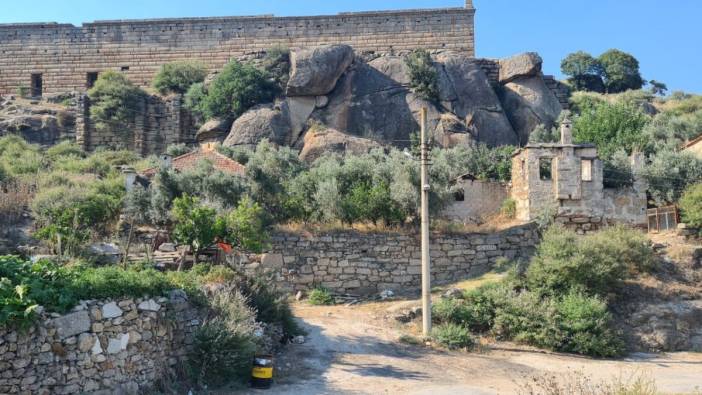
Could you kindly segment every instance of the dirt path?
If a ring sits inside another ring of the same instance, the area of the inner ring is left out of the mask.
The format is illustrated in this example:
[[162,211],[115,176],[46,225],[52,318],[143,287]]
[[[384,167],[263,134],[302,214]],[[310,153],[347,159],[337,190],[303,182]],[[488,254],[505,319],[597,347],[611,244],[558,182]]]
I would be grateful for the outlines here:
[[[601,360],[515,348],[511,349],[504,345],[479,352],[450,352],[403,344],[396,341],[402,333],[399,326],[386,312],[393,303],[348,307],[314,307],[301,304],[294,308],[308,334],[305,344],[288,346],[276,361],[277,383],[266,394],[462,394],[517,394],[528,377],[550,373],[560,376],[580,370],[597,381],[610,380],[616,376],[629,377],[642,374],[656,380],[658,390],[667,393],[689,393],[702,390],[702,354],[686,353],[663,354],[637,354],[623,360],[613,361]],[[250,390],[244,393],[264,393]]]

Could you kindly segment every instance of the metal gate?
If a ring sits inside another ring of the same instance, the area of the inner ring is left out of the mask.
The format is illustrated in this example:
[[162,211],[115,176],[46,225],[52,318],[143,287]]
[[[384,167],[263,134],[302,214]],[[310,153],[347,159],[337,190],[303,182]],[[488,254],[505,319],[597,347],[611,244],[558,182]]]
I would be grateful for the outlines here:
[[673,205],[671,206],[659,207],[647,210],[648,226],[648,231],[657,233],[663,231],[676,229],[679,221],[679,212],[677,206]]

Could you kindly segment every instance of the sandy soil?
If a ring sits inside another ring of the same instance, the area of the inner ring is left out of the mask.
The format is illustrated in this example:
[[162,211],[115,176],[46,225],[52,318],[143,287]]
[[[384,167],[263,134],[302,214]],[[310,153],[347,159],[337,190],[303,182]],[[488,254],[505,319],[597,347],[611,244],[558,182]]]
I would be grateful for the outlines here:
[[[654,354],[635,354],[620,360],[599,360],[570,355],[544,352],[504,343],[484,345],[472,353],[460,351],[453,352],[400,343],[397,339],[408,331],[408,325],[399,325],[392,317],[392,311],[409,302],[386,302],[347,307],[315,307],[300,303],[295,306],[295,313],[309,334],[304,344],[288,346],[276,361],[276,385],[265,394],[511,394],[523,392],[526,383],[533,377],[552,372],[559,377],[581,373],[591,377],[593,382],[610,381],[618,377],[646,376],[655,380],[659,391],[666,393],[692,393],[702,390],[702,354],[688,353]],[[260,393],[253,390],[247,390],[242,393]]]

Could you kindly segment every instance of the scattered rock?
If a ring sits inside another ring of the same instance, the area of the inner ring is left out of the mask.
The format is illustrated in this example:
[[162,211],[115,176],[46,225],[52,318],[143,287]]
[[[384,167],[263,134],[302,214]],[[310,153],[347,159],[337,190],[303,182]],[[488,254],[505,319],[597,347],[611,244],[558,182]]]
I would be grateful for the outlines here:
[[105,265],[110,264],[115,264],[120,262],[122,257],[122,251],[117,245],[109,243],[96,243],[88,246],[88,254],[92,256],[96,263]]
[[297,336],[295,336],[291,341],[292,343],[297,344],[301,344],[305,343],[305,337],[301,335]]
[[383,290],[379,295],[382,300],[383,300],[394,297],[395,294],[394,291],[390,290]]
[[295,298],[297,301],[301,301],[304,297],[304,294],[301,290],[296,293]]
[[379,148],[381,145],[371,140],[344,134],[333,129],[329,129],[319,130],[314,128],[307,131],[304,137],[304,144],[299,156],[301,160],[311,163],[323,155],[334,152],[344,154],[360,155],[368,152],[374,148]]
[[287,96],[316,96],[325,95],[333,90],[338,80],[352,62],[354,57],[353,49],[347,45],[328,45],[294,51],[290,54],[291,68],[290,77],[287,86]]
[[460,289],[456,288],[450,288],[442,294],[442,298],[449,299],[462,299],[463,297],[463,293]]

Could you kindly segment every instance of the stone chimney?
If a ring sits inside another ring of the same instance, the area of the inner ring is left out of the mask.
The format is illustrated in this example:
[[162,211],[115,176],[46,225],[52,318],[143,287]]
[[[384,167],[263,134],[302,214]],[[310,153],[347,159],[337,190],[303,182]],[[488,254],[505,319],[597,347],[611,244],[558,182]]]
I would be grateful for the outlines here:
[[465,3],[465,8],[468,9],[474,9],[473,0],[466,0]]
[[172,157],[170,154],[164,153],[159,157],[160,163],[160,167],[163,169],[170,169],[172,165]]
[[136,172],[133,168],[129,167],[125,167],[121,170],[125,178],[125,188],[127,192],[130,192],[134,187],[136,180],[137,173]]
[[572,131],[572,123],[568,117],[565,117],[560,126],[561,142],[562,145],[568,145],[573,144]]

